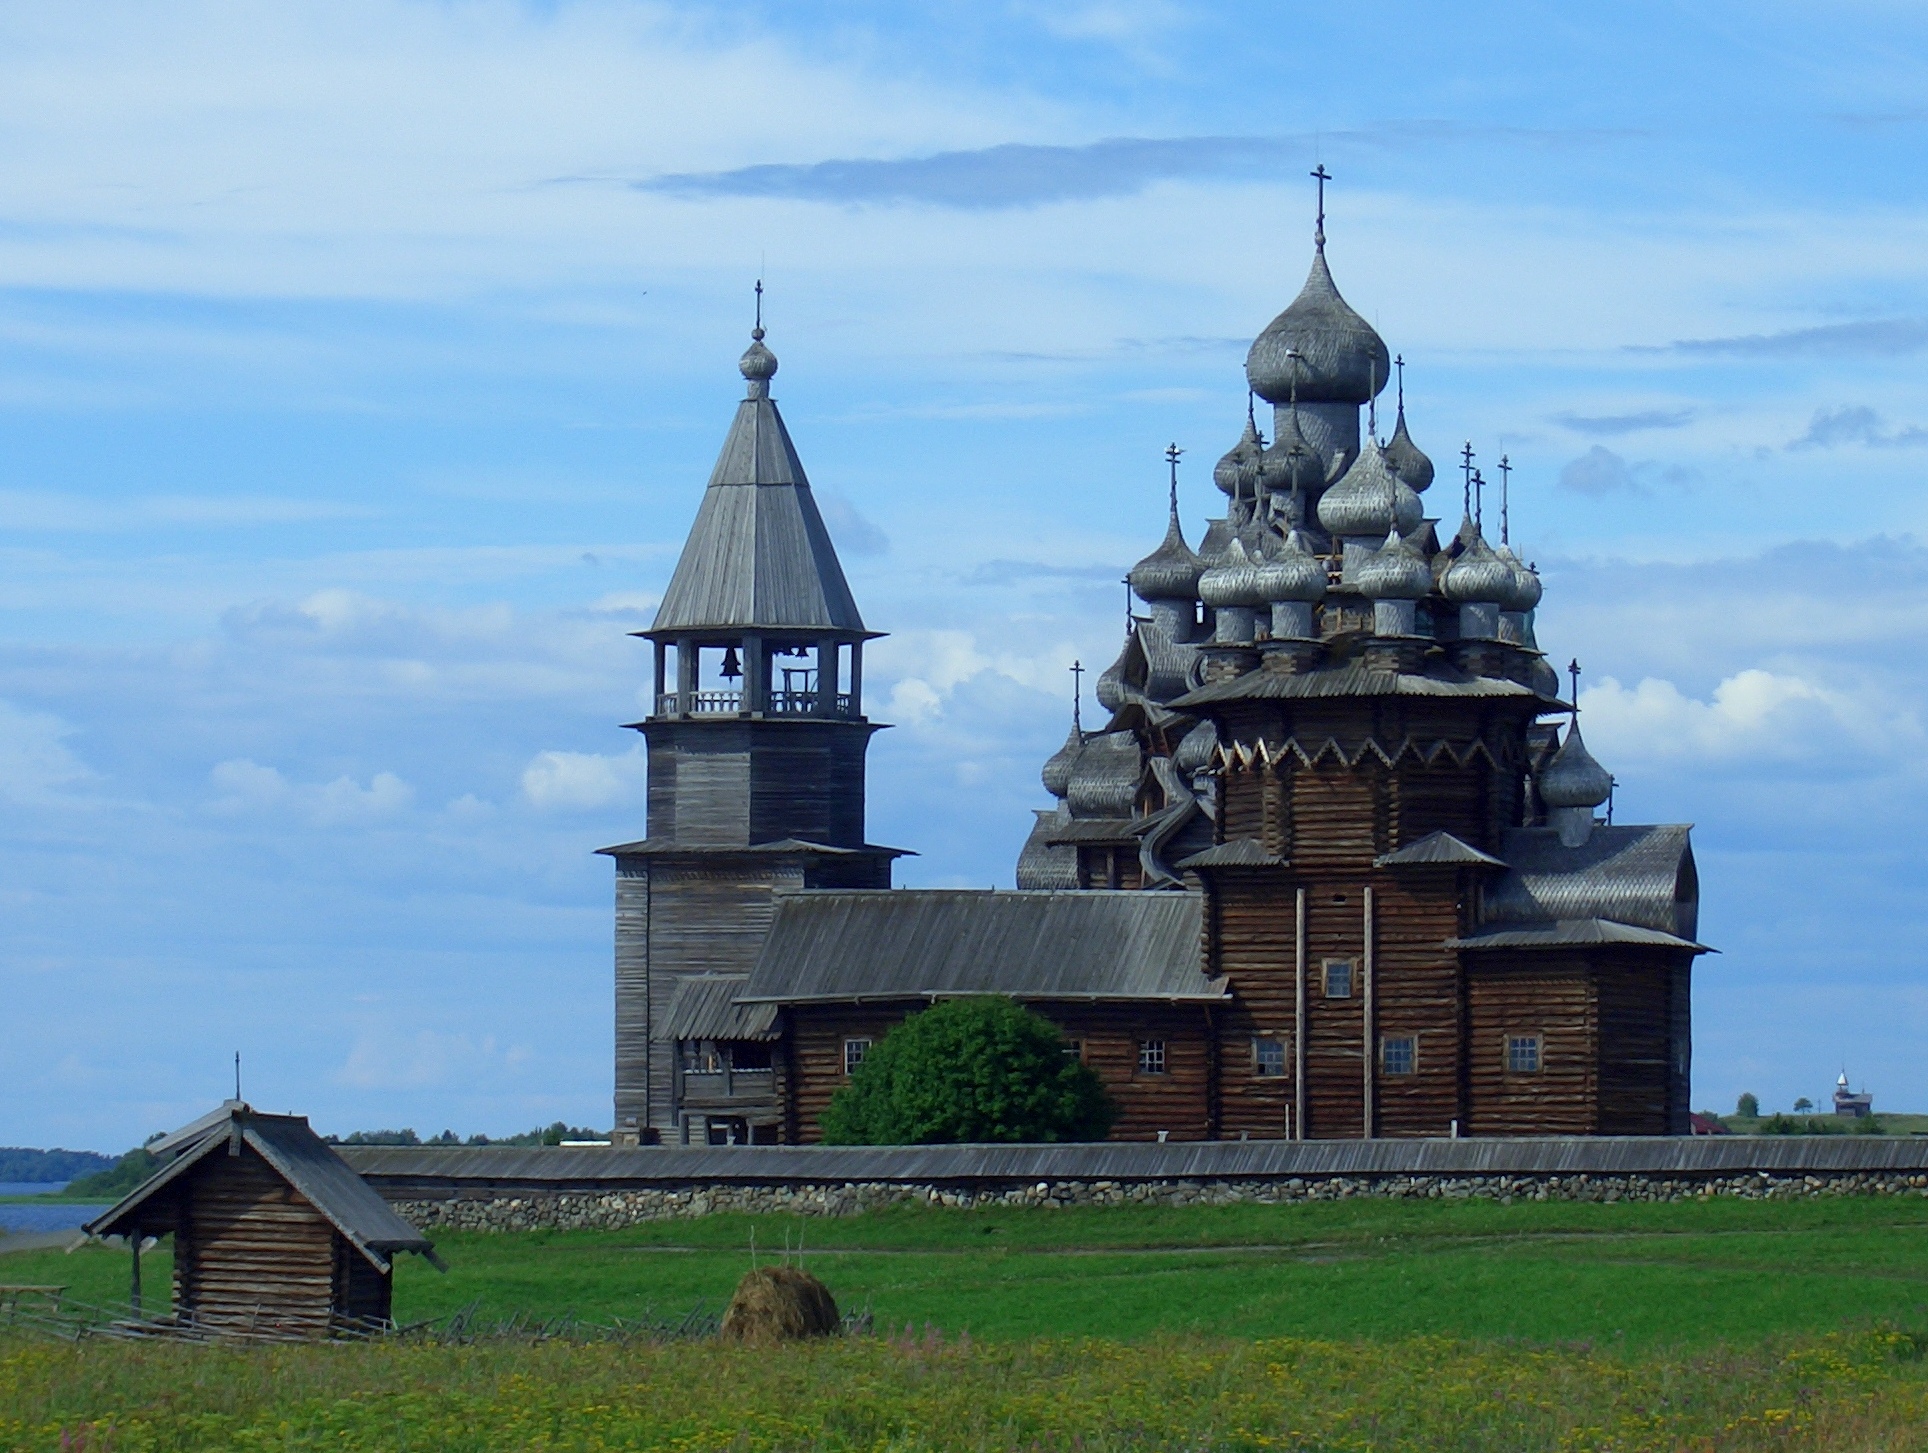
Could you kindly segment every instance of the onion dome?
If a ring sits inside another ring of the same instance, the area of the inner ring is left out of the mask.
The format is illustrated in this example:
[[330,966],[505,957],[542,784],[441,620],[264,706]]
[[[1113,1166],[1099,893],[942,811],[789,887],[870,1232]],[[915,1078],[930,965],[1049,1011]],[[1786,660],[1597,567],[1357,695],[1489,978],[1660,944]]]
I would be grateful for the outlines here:
[[1542,586],[1537,573],[1522,563],[1509,545],[1502,544],[1496,553],[1499,559],[1512,571],[1513,581],[1508,593],[1502,596],[1498,602],[1503,611],[1523,613],[1533,610],[1542,598]]
[[1316,602],[1324,597],[1327,586],[1327,569],[1325,563],[1308,550],[1299,532],[1294,529],[1280,549],[1260,561],[1256,568],[1259,589],[1264,600],[1271,602]]
[[1188,775],[1211,765],[1217,745],[1216,726],[1208,721],[1199,723],[1182,738],[1173,754],[1173,764],[1180,772]]
[[1583,742],[1576,715],[1565,741],[1552,760],[1540,773],[1538,786],[1541,798],[1549,808],[1588,808],[1600,806],[1609,798],[1612,786],[1612,776],[1592,756]]
[[1402,536],[1416,528],[1424,516],[1417,494],[1393,474],[1383,449],[1370,440],[1344,476],[1321,496],[1317,509],[1319,523],[1334,536],[1378,538],[1394,531]]
[[1432,586],[1431,569],[1414,539],[1401,536],[1395,528],[1380,549],[1360,562],[1354,572],[1353,583],[1361,594],[1372,600],[1418,600],[1428,594]]
[[1530,658],[1530,663],[1527,669],[1527,685],[1541,696],[1554,701],[1559,700],[1560,684],[1558,674],[1544,658],[1536,655]]
[[1132,567],[1127,578],[1131,589],[1144,601],[1197,599],[1199,582],[1204,563],[1185,541],[1179,519],[1175,491],[1172,497],[1167,532],[1159,547]]
[[1063,799],[1068,791],[1072,769],[1083,746],[1083,734],[1075,722],[1064,744],[1044,765],[1041,772],[1041,781],[1046,790],[1056,798]]
[[1270,403],[1284,404],[1295,395],[1300,402],[1365,404],[1385,387],[1390,378],[1390,355],[1380,335],[1338,294],[1321,247],[1316,253],[1308,279],[1298,297],[1261,332],[1249,350],[1245,369],[1251,390]]
[[1213,471],[1214,482],[1223,493],[1234,499],[1256,498],[1263,449],[1254,418],[1249,414],[1242,437],[1218,462]]
[[759,326],[752,330],[752,343],[739,360],[739,370],[746,380],[766,383],[778,369],[778,359],[763,343],[764,330]]
[[1402,404],[1399,409],[1394,434],[1384,447],[1389,466],[1396,477],[1417,493],[1425,491],[1433,480],[1435,472],[1432,462],[1413,442],[1409,433]]
[[1318,450],[1309,443],[1302,432],[1295,412],[1289,411],[1277,421],[1278,436],[1264,452],[1261,461],[1261,479],[1266,492],[1275,494],[1288,493],[1296,489],[1315,490],[1324,484],[1324,462]]
[[1214,607],[1253,607],[1265,603],[1265,597],[1260,592],[1258,571],[1242,540],[1235,537],[1230,542],[1222,558],[1203,573],[1199,581],[1199,596],[1205,603]]
[[1482,535],[1475,529],[1465,549],[1446,570],[1440,584],[1442,594],[1458,604],[1496,604],[1507,598],[1516,588],[1513,569],[1488,546]]

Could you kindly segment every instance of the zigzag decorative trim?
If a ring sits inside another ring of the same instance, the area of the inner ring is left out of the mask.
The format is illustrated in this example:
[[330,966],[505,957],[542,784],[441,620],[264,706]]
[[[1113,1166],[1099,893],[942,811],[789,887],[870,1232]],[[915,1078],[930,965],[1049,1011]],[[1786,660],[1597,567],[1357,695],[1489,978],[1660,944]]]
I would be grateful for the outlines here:
[[[1371,754],[1388,768],[1409,757],[1430,768],[1443,759],[1455,767],[1465,767],[1481,759],[1496,771],[1509,765],[1482,738],[1463,745],[1444,738],[1424,742],[1408,736],[1390,750],[1369,736],[1350,754],[1334,736],[1308,747],[1296,737],[1287,738],[1276,746],[1266,742],[1221,744],[1215,748],[1215,763],[1221,770],[1250,771],[1255,765],[1271,771],[1288,762],[1311,769],[1328,760],[1350,770]],[[1523,757],[1514,765],[1525,766]]]

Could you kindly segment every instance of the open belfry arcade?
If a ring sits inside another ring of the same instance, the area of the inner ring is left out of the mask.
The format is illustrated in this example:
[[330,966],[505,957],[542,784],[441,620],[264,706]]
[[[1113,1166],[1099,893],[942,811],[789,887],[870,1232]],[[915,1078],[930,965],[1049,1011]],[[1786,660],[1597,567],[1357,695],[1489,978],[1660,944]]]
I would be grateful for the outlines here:
[[[1010,892],[892,889],[893,849],[866,840],[864,657],[870,631],[854,600],[770,387],[778,366],[759,324],[739,366],[747,386],[652,629],[655,685],[648,717],[647,837],[603,850],[617,863],[615,1122],[622,1143],[808,1144],[829,1099],[891,1026],[944,996],[1005,993],[1054,1021],[1120,1107],[1113,1138],[1153,1140],[1687,1134],[1698,885],[1687,826],[1613,823],[1611,778],[1581,740],[1577,665],[1564,681],[1535,638],[1541,581],[1511,542],[1508,460],[1489,487],[1469,445],[1459,456],[1460,520],[1448,534],[1426,508],[1436,469],[1408,430],[1401,361],[1341,296],[1326,262],[1323,167],[1311,271],[1301,292],[1250,345],[1243,433],[1213,470],[1225,507],[1194,546],[1178,513],[1175,445],[1165,537],[1128,575],[1138,602],[1117,658],[1095,683],[1104,725],[1073,728],[1041,775],[1053,805],[1037,813]],[[1393,429],[1381,439],[1376,400],[1392,388]]]

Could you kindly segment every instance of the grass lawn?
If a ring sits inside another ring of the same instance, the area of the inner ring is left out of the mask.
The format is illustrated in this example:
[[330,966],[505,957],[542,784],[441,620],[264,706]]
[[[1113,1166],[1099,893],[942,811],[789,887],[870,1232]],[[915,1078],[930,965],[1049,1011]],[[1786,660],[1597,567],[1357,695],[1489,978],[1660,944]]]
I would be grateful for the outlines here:
[[[1777,1203],[1716,1200],[1681,1205],[1361,1201],[1292,1206],[953,1210],[910,1208],[837,1219],[724,1216],[650,1224],[617,1232],[443,1233],[436,1237],[448,1275],[406,1256],[400,1260],[394,1310],[402,1322],[440,1317],[478,1301],[484,1318],[576,1316],[587,1321],[679,1316],[699,1301],[719,1310],[750,1261],[752,1238],[762,1259],[802,1240],[807,1262],[847,1308],[870,1309],[880,1329],[927,1325],[980,1339],[1085,1336],[1132,1340],[1167,1334],[1373,1339],[1423,1335],[1694,1349],[1887,1324],[1928,1331],[1928,1199],[1845,1198]],[[74,1253],[16,1253],[0,1259],[0,1282],[66,1284],[78,1300],[125,1299],[127,1255],[96,1246]],[[150,1299],[166,1296],[168,1261],[164,1247],[142,1261]]]
[[[90,1341],[72,1346],[0,1331],[0,1450],[485,1450],[1077,1449],[1527,1450],[1924,1450],[1928,1447],[1928,1200],[1872,1198],[1773,1203],[1717,1201],[1672,1206],[1362,1202],[1283,1207],[937,1210],[915,1207],[833,1221],[721,1216],[607,1232],[440,1235],[449,1275],[404,1258],[395,1298],[401,1319],[440,1316],[474,1300],[495,1317],[679,1315],[700,1299],[718,1308],[749,1261],[797,1242],[845,1306],[871,1307],[880,1336],[750,1351],[713,1343],[487,1339],[462,1347],[402,1338],[375,1344],[237,1348]],[[83,1301],[125,1297],[124,1251],[0,1255],[0,1282],[66,1284]],[[163,1248],[143,1258],[150,1295],[165,1293],[169,1260]]]

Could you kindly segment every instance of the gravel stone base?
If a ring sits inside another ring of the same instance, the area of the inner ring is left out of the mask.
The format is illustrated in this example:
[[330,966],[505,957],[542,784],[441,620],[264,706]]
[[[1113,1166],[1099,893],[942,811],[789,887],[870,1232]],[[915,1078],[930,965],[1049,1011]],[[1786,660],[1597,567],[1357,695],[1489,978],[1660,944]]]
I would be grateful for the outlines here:
[[1723,1197],[1754,1200],[1805,1199],[1833,1196],[1928,1196],[1928,1174],[1885,1172],[1777,1176],[1766,1172],[1703,1178],[1574,1175],[1438,1177],[1414,1176],[1152,1181],[1043,1181],[1026,1185],[920,1185],[892,1182],[792,1185],[702,1184],[679,1188],[494,1194],[467,1187],[447,1198],[396,1200],[393,1209],[417,1227],[488,1231],[612,1228],[728,1212],[843,1217],[893,1205],[918,1203],[956,1207],[1030,1206],[1287,1204],[1359,1198],[1516,1201],[1677,1202]]

